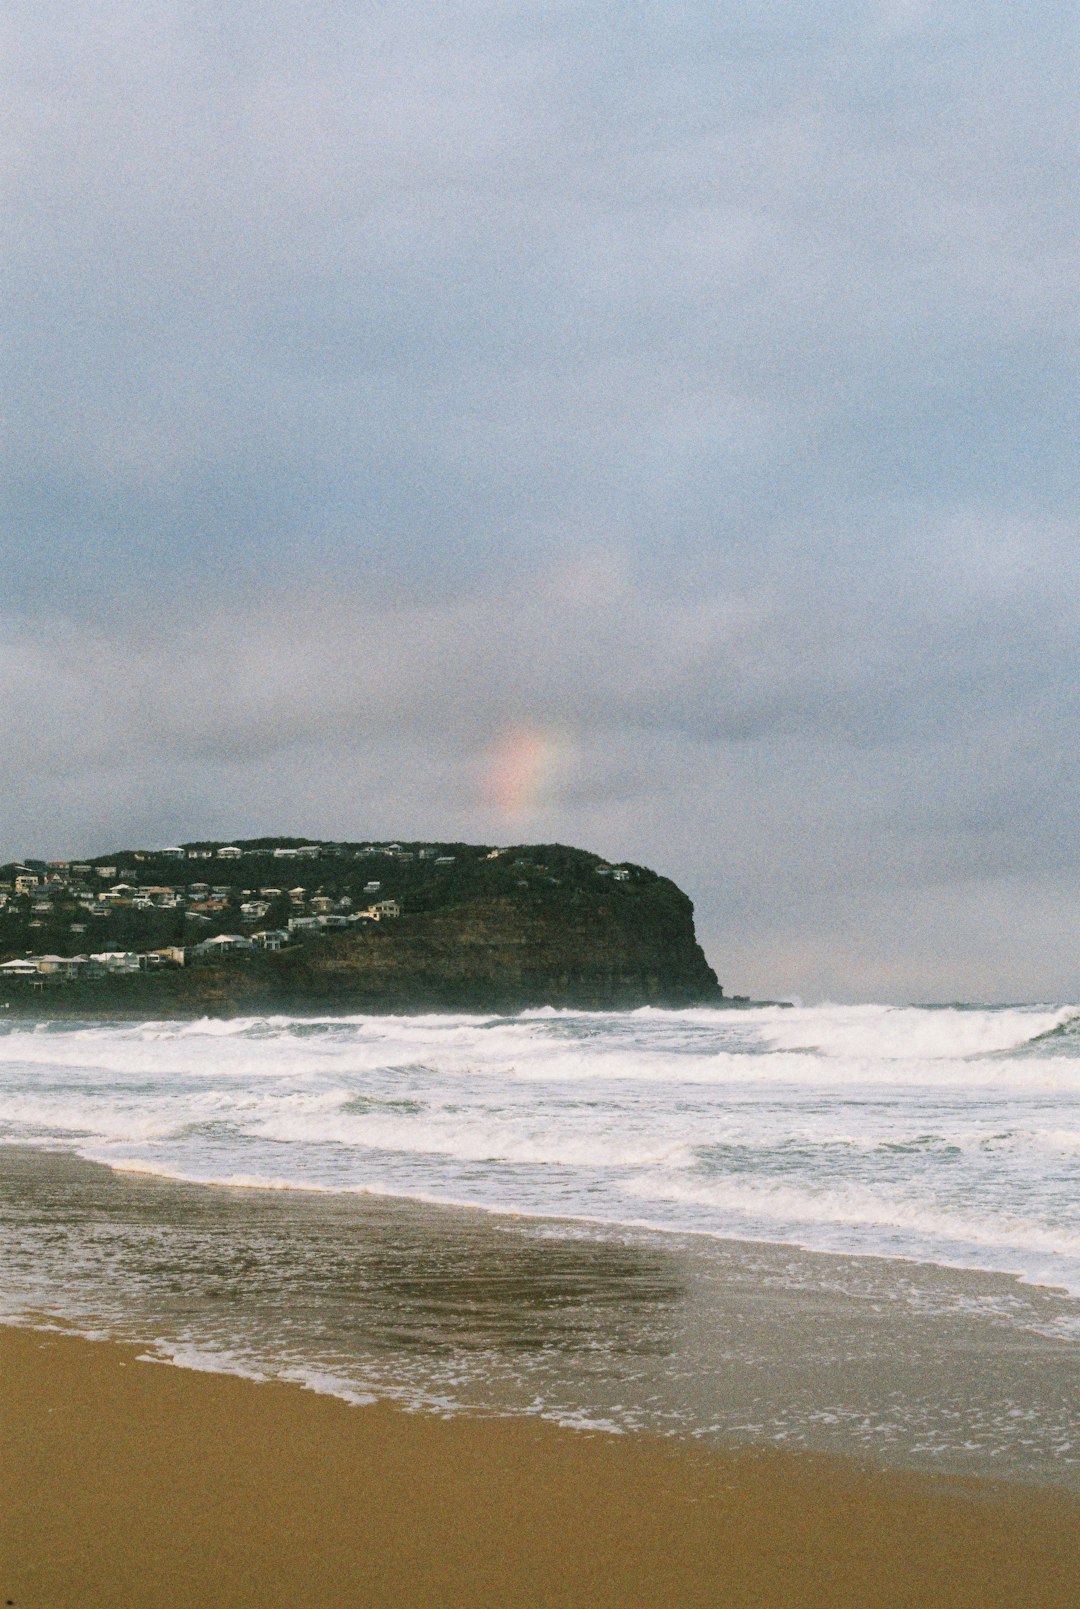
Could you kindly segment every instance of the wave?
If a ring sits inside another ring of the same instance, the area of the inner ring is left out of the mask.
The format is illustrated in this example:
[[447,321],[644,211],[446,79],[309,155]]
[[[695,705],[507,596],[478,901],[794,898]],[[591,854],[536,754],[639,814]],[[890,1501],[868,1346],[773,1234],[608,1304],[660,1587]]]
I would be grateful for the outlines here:
[[938,1061],[1000,1055],[1063,1035],[1080,1021],[1080,1008],[1073,1006],[1054,1008],[939,1008],[866,1005],[862,1006],[823,1006],[754,1015],[764,1044],[777,1051],[813,1053],[823,1057],[862,1060]]

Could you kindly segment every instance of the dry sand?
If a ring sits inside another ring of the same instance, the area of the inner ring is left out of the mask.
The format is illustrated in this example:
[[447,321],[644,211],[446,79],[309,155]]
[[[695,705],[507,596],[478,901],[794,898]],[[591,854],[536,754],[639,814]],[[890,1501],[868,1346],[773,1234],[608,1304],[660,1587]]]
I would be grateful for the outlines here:
[[299,1389],[140,1363],[132,1347],[0,1327],[0,1601],[22,1609],[359,1609],[363,1606],[698,1606],[900,1606],[1036,1609],[1080,1604],[1080,1506],[1062,1494],[875,1472],[798,1455],[715,1453],[518,1421],[440,1420],[379,1407],[358,1408]]

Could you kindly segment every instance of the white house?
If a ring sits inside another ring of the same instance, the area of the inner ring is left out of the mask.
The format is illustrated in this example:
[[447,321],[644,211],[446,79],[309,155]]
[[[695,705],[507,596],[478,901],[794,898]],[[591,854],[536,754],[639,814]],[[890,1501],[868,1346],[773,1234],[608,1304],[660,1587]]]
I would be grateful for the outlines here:
[[140,969],[140,962],[138,952],[98,952],[91,955],[89,959],[100,963],[111,974],[122,974],[137,973]]
[[226,845],[218,848],[216,852],[217,858],[228,859],[234,859],[241,858],[242,854],[242,850],[237,846],[233,845]]
[[253,947],[251,939],[240,935],[232,934],[220,934],[200,942],[195,948],[195,953],[206,955],[217,955],[228,953],[251,950]]

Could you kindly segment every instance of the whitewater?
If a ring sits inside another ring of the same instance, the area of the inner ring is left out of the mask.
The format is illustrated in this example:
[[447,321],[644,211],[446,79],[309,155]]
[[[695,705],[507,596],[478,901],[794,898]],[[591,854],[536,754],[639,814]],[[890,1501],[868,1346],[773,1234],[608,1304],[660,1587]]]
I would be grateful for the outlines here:
[[292,1191],[372,1194],[518,1214],[788,1245],[833,1254],[906,1259],[1009,1274],[1080,1297],[1080,1010],[1071,1006],[917,1008],[825,1006],[589,1014],[540,1010],[514,1017],[444,1016],[27,1025],[13,1021],[0,1026],[0,1143],[65,1151],[112,1168],[203,1184]]

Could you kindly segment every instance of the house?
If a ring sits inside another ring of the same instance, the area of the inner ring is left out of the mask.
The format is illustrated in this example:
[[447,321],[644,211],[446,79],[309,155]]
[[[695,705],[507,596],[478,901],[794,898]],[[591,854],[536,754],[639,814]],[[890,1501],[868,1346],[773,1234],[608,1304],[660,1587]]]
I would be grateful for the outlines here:
[[113,865],[108,866],[100,865],[94,868],[97,876],[106,881],[110,881],[116,878],[117,874],[117,867]]
[[249,951],[254,947],[250,938],[234,934],[220,934],[202,941],[195,948],[195,954],[212,956],[236,952]]
[[326,930],[346,928],[349,924],[349,919],[346,915],[328,914],[320,914],[317,919],[320,928]]
[[233,845],[225,845],[218,848],[216,852],[216,857],[224,859],[237,859],[242,857],[242,850],[237,846]]
[[288,919],[288,931],[291,933],[295,932],[318,931],[321,919],[316,916],[293,916]]
[[249,900],[240,904],[240,912],[242,920],[246,922],[256,922],[265,916],[270,907],[268,901],[262,900]]
[[140,959],[144,970],[155,970],[169,966],[185,966],[186,952],[183,946],[167,946],[159,949],[141,953]]
[[38,972],[46,976],[54,976],[64,981],[70,981],[84,975],[101,977],[104,970],[100,962],[81,955],[70,957],[62,957],[54,955],[44,955],[35,958]]
[[39,878],[35,873],[23,872],[16,875],[14,881],[14,890],[17,895],[28,895],[39,886]]
[[166,858],[176,860],[183,860],[186,856],[186,850],[180,846],[169,846],[158,851],[159,858]]
[[372,880],[365,884],[363,892],[366,894],[373,894],[378,892],[382,885],[380,880]]
[[139,955],[135,952],[98,952],[91,955],[90,960],[100,963],[109,974],[115,974],[119,975],[137,973],[140,969]]
[[399,917],[401,913],[400,903],[395,899],[386,899],[374,904],[371,908],[372,914],[379,918],[390,917]]
[[35,977],[39,975],[36,962],[30,958],[13,960],[0,965],[0,978]]
[[454,864],[456,860],[456,856],[450,855],[436,856],[435,863],[436,866],[444,866]]
[[624,867],[615,867],[612,872],[612,876],[615,881],[624,882],[628,880],[630,875],[629,870]]
[[306,888],[297,886],[289,891],[289,897],[293,904],[301,904],[305,903],[307,895]]
[[323,895],[315,896],[311,901],[311,907],[314,912],[320,914],[326,913],[333,909],[334,901],[329,896]]
[[320,855],[322,846],[317,844],[310,844],[299,847],[296,851],[297,857],[316,858]]
[[276,952],[288,943],[289,934],[283,930],[263,930],[252,935],[252,945],[256,950]]

